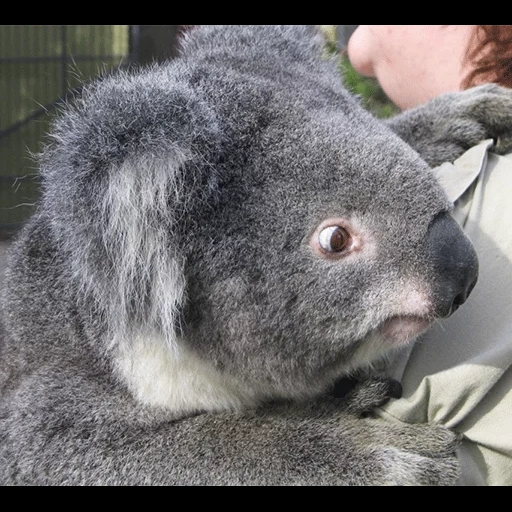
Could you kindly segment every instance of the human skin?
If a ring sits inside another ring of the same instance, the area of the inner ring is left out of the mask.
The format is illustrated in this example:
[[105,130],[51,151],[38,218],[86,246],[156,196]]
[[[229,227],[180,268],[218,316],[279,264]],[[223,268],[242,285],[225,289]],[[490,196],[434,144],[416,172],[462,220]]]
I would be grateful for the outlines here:
[[441,94],[462,89],[462,82],[472,65],[464,59],[476,25],[359,25],[348,42],[348,56],[354,68],[363,75],[376,78],[387,95],[399,108],[406,109],[422,104]]

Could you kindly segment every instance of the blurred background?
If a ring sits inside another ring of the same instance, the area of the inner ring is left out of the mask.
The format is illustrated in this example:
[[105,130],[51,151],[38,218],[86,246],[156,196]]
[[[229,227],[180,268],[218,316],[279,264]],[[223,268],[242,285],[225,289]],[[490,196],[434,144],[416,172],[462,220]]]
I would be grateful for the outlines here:
[[58,107],[80,92],[83,83],[95,77],[115,69],[131,65],[143,65],[154,60],[163,60],[175,56],[177,39],[182,26],[176,25],[0,25],[0,240],[7,238],[15,232],[31,214],[39,192],[39,181],[37,176],[35,155],[40,152],[52,119],[58,111]]
[[[162,61],[176,56],[180,34],[190,26],[182,25],[0,25],[0,240],[6,240],[19,229],[34,210],[34,204],[38,197],[40,185],[36,170],[36,154],[41,151],[52,120],[63,104],[79,92],[84,83],[95,77],[123,67],[144,65],[153,61]],[[349,88],[363,97],[364,104],[380,116],[391,115],[394,111],[374,81],[360,76],[351,68],[343,52],[349,37],[357,25],[323,25],[322,28],[327,37],[327,50],[340,57],[340,73]],[[2,247],[0,247],[0,265],[2,260]]]

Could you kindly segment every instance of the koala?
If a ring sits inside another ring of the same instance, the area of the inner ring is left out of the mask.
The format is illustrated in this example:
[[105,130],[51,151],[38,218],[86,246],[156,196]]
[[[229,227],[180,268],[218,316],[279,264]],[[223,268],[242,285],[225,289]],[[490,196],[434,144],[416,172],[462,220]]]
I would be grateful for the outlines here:
[[[454,158],[478,131],[497,138],[504,129],[478,102],[499,102],[500,116],[512,103],[511,95],[498,88],[485,88],[425,105],[417,114],[400,115],[388,123],[377,120],[343,86],[335,61],[323,55],[323,40],[314,26],[201,26],[185,36],[179,57],[163,64],[119,72],[93,82],[59,115],[39,162],[43,186],[37,210],[12,246],[4,294],[0,374],[0,484],[10,485],[451,485],[457,480],[456,435],[441,426],[392,424],[376,418],[371,410],[399,393],[392,380],[370,377],[340,398],[331,391],[337,380],[363,372],[416,339],[430,325],[461,307],[476,282],[479,264],[471,244],[450,215],[451,205],[420,152],[432,156],[441,144]],[[452,142],[417,127],[438,118],[438,104],[444,102],[444,120],[472,128]]]

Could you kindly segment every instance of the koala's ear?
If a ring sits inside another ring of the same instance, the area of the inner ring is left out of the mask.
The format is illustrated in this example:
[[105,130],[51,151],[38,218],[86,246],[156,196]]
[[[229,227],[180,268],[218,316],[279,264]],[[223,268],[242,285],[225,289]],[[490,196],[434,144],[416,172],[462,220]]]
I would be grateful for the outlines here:
[[215,157],[220,137],[215,114],[180,75],[179,65],[175,64],[140,72],[135,77],[123,73],[90,86],[73,107],[62,115],[54,130],[54,143],[43,153],[42,170],[44,191],[42,209],[51,224],[56,243],[68,254],[77,289],[95,302],[113,324],[109,327],[117,334],[142,326],[161,329],[172,339],[176,323],[177,313],[184,299],[183,253],[178,238],[181,219],[196,203],[208,201],[207,195],[215,188],[215,179],[206,163]]

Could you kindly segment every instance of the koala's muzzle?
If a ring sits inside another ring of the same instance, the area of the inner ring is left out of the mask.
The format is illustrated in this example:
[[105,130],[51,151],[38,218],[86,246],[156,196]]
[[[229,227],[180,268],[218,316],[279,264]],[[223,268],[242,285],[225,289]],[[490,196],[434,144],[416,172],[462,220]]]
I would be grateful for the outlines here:
[[434,288],[435,314],[441,317],[448,317],[460,307],[467,299],[476,283],[478,275],[478,258],[473,246],[455,220],[447,213],[441,213],[430,224],[426,240],[426,247],[428,259],[434,270],[436,283]]

